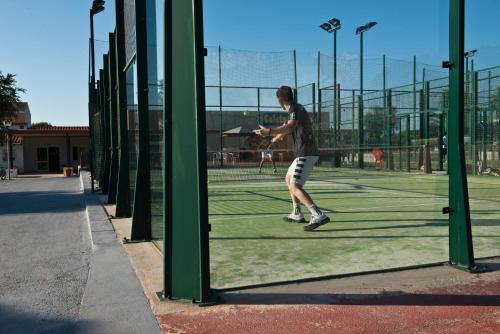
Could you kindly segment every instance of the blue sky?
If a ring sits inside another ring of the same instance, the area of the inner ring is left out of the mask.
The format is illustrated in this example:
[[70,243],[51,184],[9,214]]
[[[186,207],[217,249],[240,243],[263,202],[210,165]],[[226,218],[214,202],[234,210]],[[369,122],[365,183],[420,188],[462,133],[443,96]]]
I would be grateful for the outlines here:
[[[315,80],[315,53],[319,51],[331,54],[332,45],[330,36],[317,26],[333,16],[341,19],[343,26],[338,39],[339,55],[343,57],[355,57],[359,51],[359,40],[354,33],[356,27],[369,21],[376,21],[380,24],[366,35],[365,44],[366,58],[380,58],[383,53],[392,58],[408,60],[415,54],[422,63],[438,64],[447,57],[448,0],[421,0],[417,1],[401,0],[292,0],[284,1],[262,0],[247,1],[237,0],[205,0],[205,40],[207,45],[221,45],[227,48],[265,51],[298,50],[299,82],[304,83]],[[59,125],[78,125],[87,123],[88,37],[89,33],[88,12],[91,0],[0,0],[0,20],[3,28],[10,27],[7,33],[1,34],[0,70],[17,74],[19,85],[29,90],[23,97],[30,105],[34,121],[46,121]],[[467,16],[466,47],[480,49],[476,58],[477,67],[485,67],[500,64],[500,29],[495,24],[500,11],[500,0],[468,0]],[[108,32],[114,28],[114,1],[107,0],[106,11],[96,16],[96,40],[108,40]],[[106,43],[97,41],[96,50],[100,54],[106,50]],[[98,66],[101,58],[98,54]]]

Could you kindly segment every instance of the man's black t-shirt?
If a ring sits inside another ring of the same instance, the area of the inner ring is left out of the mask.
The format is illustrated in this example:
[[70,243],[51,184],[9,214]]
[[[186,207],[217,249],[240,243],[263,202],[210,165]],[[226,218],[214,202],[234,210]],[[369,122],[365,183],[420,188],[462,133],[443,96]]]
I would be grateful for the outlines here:
[[314,135],[310,119],[305,109],[302,105],[298,104],[291,104],[289,111],[289,120],[296,120],[296,124],[292,131],[293,143],[293,147],[294,153],[296,157],[311,156],[317,156],[317,151],[314,138]]

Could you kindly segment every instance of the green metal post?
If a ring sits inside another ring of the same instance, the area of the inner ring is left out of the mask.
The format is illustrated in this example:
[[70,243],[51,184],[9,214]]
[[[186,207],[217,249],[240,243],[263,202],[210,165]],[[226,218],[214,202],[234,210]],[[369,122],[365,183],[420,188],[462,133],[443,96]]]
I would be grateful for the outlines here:
[[430,122],[430,82],[425,82],[425,90],[424,94],[425,98],[424,110],[423,110],[422,114],[424,118],[423,127],[423,133],[424,145],[428,145],[429,136],[430,136],[429,130]]
[[104,98],[103,105],[104,121],[104,125],[103,132],[105,133],[104,162],[103,170],[102,185],[101,189],[103,194],[108,194],[109,188],[109,173],[111,162],[111,144],[110,121],[110,109],[109,74],[109,55],[105,54],[103,57],[103,78]]
[[[385,142],[386,150],[389,148],[388,143],[389,142],[388,137],[389,139],[388,126],[387,122],[388,120],[387,100],[386,83],[386,57],[387,56],[383,55],[383,65],[382,72],[383,78],[382,76],[383,82],[383,92],[384,100],[383,98],[384,110],[383,125],[385,137]],[[385,168],[389,168],[388,163]]]
[[316,138],[317,144],[319,148],[320,142],[321,129],[322,107],[322,100],[321,77],[321,56],[320,52],[318,52],[317,57],[317,76],[318,98],[318,106],[317,110],[318,112],[316,122],[317,133]]
[[119,162],[118,151],[118,125],[117,92],[116,58],[116,51],[115,34],[110,32],[109,37],[109,68],[108,66],[109,74],[109,87],[110,97],[109,101],[110,109],[110,136],[111,140],[110,145],[110,155],[111,159],[109,173],[109,183],[107,204],[116,204],[116,194],[117,190]]
[[146,1],[139,0],[135,0],[136,20],[136,48],[137,82],[138,88],[137,99],[139,133],[138,137],[139,145],[139,150],[137,158],[137,170],[132,215],[132,223],[131,240],[138,241],[146,240],[147,241],[152,239],[151,224],[151,195],[149,141],[150,132],[149,129],[149,92],[148,69],[147,20]]
[[210,280],[208,235],[209,231],[206,159],[206,134],[205,113],[203,21],[202,1],[165,0],[165,92],[165,164],[164,169],[166,182],[165,187],[166,210],[165,221],[164,288],[160,295],[165,298],[176,299],[185,299],[202,302],[208,302],[210,298]]
[[[413,56],[413,128],[415,143],[418,144],[417,137],[417,130],[416,132],[417,126],[416,120],[417,110],[417,89],[416,85],[417,83],[417,60],[416,56]],[[421,147],[422,146],[418,145],[418,154],[416,155],[416,159],[418,159],[418,164],[417,168],[420,168],[421,162],[422,152]],[[419,113],[419,120],[421,120],[421,114]],[[420,125],[420,132],[422,127]],[[421,121],[418,123],[421,124]],[[421,110],[418,111],[420,112]]]
[[[316,113],[316,84],[314,83],[312,83],[312,104],[313,120],[315,120],[317,116]],[[260,90],[258,87],[259,97],[258,103],[259,111],[259,125],[260,123]]]
[[[293,50],[293,55],[294,73],[294,80],[295,90],[297,93],[298,89],[298,84],[297,67],[297,57],[296,50]],[[297,99],[296,95],[295,98],[296,99]]]
[[471,166],[473,175],[477,175],[478,170],[477,169],[478,158],[477,145],[477,123],[478,101],[478,88],[477,73],[472,71],[472,98],[470,106],[470,113],[469,111],[470,119],[470,136],[471,158]]
[[99,173],[96,177],[98,178],[99,187],[104,194],[103,187],[104,179],[105,161],[106,141],[105,116],[105,112],[104,108],[106,97],[105,99],[104,80],[104,70],[100,68],[99,73],[100,80],[99,81],[99,93],[100,121],[100,127],[99,131],[101,139],[101,141],[99,149],[101,153],[100,157],[103,161],[100,162],[100,166]]
[[449,219],[449,249],[450,263],[458,267],[471,270],[475,267],[474,261],[469,204],[469,199],[465,161],[464,140],[464,67],[463,61],[464,57],[464,26],[465,0],[450,0],[450,86],[449,90],[450,94],[448,125],[449,144],[448,148],[449,190],[449,207],[446,211],[450,212]]
[[354,167],[354,153],[355,151],[354,146],[356,141],[355,138],[355,126],[354,128],[355,122],[355,107],[356,99],[355,90],[352,90],[352,105],[351,110],[352,114],[351,117],[351,125],[352,129],[351,136],[351,146],[352,150],[351,155],[351,166]]
[[[261,108],[260,93],[260,89],[261,88],[257,87],[257,104],[258,120],[258,124],[262,124],[261,121]],[[313,108],[313,115],[315,114]],[[314,109],[314,104],[313,107]]]
[[118,149],[119,159],[118,184],[117,188],[115,217],[127,217],[131,216],[130,197],[129,172],[128,132],[127,129],[127,98],[126,75],[124,71],[126,66],[125,45],[124,7],[123,1],[116,1],[115,5],[116,15],[116,31],[117,59],[116,64],[117,82],[118,92],[117,90],[118,114],[119,145]]
[[221,47],[219,44],[218,51],[218,66],[219,88],[219,100],[220,122],[220,133],[219,131],[220,149],[219,155],[220,161],[220,165],[221,169],[224,165],[223,150],[223,103],[222,80],[222,62],[221,58],[222,56]]
[[407,128],[406,134],[407,154],[407,172],[410,172],[411,170],[411,135],[410,131],[411,123],[410,115],[407,115],[406,118],[406,130]]
[[392,144],[392,131],[393,133],[392,124],[392,90],[389,89],[386,94],[385,99],[385,106],[386,115],[385,119],[386,125],[386,134],[387,142],[386,140],[387,162],[387,168],[390,170],[394,170],[393,151]]
[[442,171],[444,170],[443,148],[444,125],[444,113],[439,114],[439,125],[438,144],[439,164],[439,170]]
[[403,118],[399,117],[399,134],[398,138],[399,156],[399,171],[402,171],[402,119]]

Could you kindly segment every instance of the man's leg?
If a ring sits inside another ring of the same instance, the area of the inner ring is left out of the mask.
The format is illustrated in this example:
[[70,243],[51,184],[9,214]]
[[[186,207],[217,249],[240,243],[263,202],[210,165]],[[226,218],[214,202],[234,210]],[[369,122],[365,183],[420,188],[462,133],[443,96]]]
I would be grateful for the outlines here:
[[294,198],[299,201],[307,207],[309,208],[313,203],[312,199],[311,198],[307,192],[301,186],[294,183],[290,183],[289,186],[289,191],[292,195],[292,199]]
[[291,188],[291,182],[290,184],[291,177],[288,173],[285,178],[286,183],[289,190],[290,195],[293,203],[295,206],[296,202],[298,204],[300,204],[301,201],[297,198]]
[[259,167],[259,170],[260,172],[264,163],[264,156],[261,160]]
[[273,158],[271,156],[270,161],[272,162],[273,170],[276,174],[277,170],[275,162]]
[[292,213],[285,217],[283,219],[288,222],[294,222],[301,223],[305,222],[305,220],[300,208],[300,202],[299,200],[293,193],[290,189],[290,185],[291,175],[287,174],[285,178],[285,181],[289,190],[293,205]]
[[298,157],[296,165],[289,183],[289,189],[292,194],[310,210],[311,214],[311,219],[308,225],[304,227],[304,231],[311,231],[326,223],[330,220],[314,203],[310,196],[303,188],[303,187],[306,182],[313,167],[318,160],[317,156]]

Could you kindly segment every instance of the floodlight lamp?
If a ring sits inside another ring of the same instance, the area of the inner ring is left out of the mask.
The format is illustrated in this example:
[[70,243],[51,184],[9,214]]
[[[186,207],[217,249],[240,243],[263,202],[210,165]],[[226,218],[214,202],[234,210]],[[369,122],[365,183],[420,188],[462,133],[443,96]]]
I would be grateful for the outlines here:
[[341,28],[341,24],[339,19],[333,18],[329,20],[328,23],[332,26],[334,30],[339,30]]
[[473,57],[476,53],[479,50],[475,49],[473,50],[471,50],[464,53],[464,57],[466,58]]
[[12,126],[12,121],[10,120],[6,120],[4,121],[3,122],[5,127],[8,128]]
[[357,28],[356,30],[356,34],[359,34],[369,30],[370,29],[374,26],[377,25],[377,22],[370,22],[366,24]]
[[369,22],[369,23],[365,25],[366,30],[368,30],[372,28],[373,26],[377,25],[377,22]]
[[104,8],[105,2],[104,0],[94,0],[92,4],[91,12],[93,16],[94,15],[95,15],[103,11],[104,11],[105,7]]
[[331,24],[327,23],[324,23],[320,25],[320,29],[321,28],[329,33],[331,33],[333,30]]

